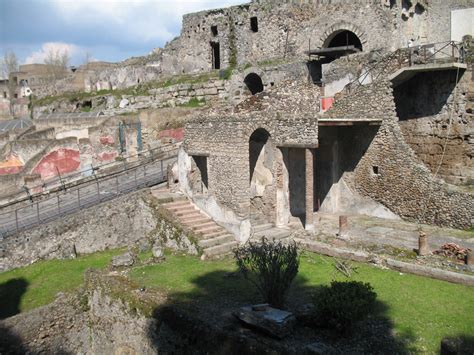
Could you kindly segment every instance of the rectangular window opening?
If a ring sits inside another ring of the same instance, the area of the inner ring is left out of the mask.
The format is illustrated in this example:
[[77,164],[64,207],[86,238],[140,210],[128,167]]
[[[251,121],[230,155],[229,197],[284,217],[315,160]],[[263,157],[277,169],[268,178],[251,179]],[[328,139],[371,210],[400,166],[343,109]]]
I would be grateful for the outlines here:
[[373,166],[373,174],[376,175],[380,175],[379,167],[377,166]]
[[250,25],[252,32],[256,33],[256,31],[257,33],[259,29],[258,26],[258,18],[256,17],[251,17],[250,20]]
[[217,42],[211,42],[212,54],[212,68],[215,69],[219,69],[221,68],[220,57],[220,44]]
[[218,30],[217,26],[211,26],[211,32],[214,37],[218,35]]
[[7,92],[5,90],[3,93],[3,96],[6,100],[7,96]]

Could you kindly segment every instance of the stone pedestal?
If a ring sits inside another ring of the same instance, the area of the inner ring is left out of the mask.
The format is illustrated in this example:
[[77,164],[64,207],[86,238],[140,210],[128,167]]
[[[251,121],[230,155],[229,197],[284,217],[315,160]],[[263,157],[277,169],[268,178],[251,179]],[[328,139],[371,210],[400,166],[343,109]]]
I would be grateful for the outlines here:
[[425,232],[421,231],[419,233],[419,246],[418,251],[417,251],[419,256],[422,256],[430,254],[430,251],[428,245],[428,237]]
[[305,150],[305,181],[306,185],[305,194],[306,194],[305,199],[305,229],[309,231],[314,230],[314,199],[313,195],[314,191],[314,180],[313,176],[314,172],[313,155],[313,149],[307,148]]
[[466,260],[466,265],[473,267],[474,267],[474,252],[473,250],[469,250],[467,251]]
[[346,216],[339,216],[339,236],[342,237],[347,236],[348,226],[348,217]]

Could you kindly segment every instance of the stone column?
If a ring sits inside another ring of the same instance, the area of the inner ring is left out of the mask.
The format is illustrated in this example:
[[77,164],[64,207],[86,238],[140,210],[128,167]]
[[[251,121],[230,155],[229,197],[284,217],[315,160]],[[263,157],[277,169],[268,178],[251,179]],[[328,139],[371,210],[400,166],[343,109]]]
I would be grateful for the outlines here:
[[314,172],[313,159],[313,149],[307,148],[305,150],[305,182],[306,186],[305,191],[305,208],[306,212],[305,219],[305,229],[311,232],[314,228],[314,199],[313,195],[314,189],[314,181],[313,176]]

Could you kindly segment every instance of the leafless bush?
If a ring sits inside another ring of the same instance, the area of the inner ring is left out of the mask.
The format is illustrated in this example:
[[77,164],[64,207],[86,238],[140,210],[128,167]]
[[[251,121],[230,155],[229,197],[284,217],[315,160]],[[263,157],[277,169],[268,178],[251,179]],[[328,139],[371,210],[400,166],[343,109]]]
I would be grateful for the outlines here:
[[285,297],[293,280],[298,273],[299,263],[299,259],[298,248],[295,242],[285,245],[280,242],[271,242],[263,237],[261,243],[249,243],[239,248],[235,252],[235,257],[239,268],[245,278],[255,285],[267,303],[277,308],[283,308]]

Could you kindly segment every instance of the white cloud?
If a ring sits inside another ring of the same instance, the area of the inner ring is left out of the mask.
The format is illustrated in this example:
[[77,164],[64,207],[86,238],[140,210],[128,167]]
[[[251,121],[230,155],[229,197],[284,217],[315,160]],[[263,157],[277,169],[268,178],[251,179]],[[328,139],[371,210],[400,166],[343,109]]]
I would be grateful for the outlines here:
[[[40,24],[43,31],[41,41],[32,48],[30,43],[22,56],[26,63],[43,63],[48,52],[52,50],[61,52],[67,50],[71,58],[71,64],[78,65],[83,63],[87,52],[102,60],[118,61],[134,55],[144,55],[150,52],[153,48],[160,47],[180,33],[182,18],[184,14],[215,8],[220,8],[247,2],[246,0],[91,0],[43,0],[48,4],[47,11],[50,21]],[[57,42],[48,41],[48,38],[56,38]]]
[[157,43],[167,41],[179,33],[171,33],[181,26],[181,19],[184,14],[208,9],[225,7],[246,2],[246,0],[225,0],[221,1],[209,0],[80,0],[52,0],[52,4],[63,19],[72,24],[81,23],[95,25],[101,25],[126,37],[132,37],[141,42],[147,42],[153,40]]
[[44,62],[48,55],[48,53],[58,53],[62,54],[66,51],[68,53],[70,58],[76,58],[81,55],[85,56],[86,51],[80,47],[73,44],[66,43],[60,42],[46,42],[48,43],[43,43],[40,49],[31,53],[25,60],[25,64],[44,63]]

